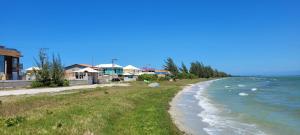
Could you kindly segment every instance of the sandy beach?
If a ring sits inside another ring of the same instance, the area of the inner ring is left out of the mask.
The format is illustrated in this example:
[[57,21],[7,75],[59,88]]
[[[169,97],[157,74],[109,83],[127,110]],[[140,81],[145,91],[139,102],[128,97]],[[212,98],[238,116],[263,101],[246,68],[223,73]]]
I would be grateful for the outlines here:
[[198,101],[195,96],[199,90],[204,90],[207,86],[208,88],[209,84],[213,82],[215,80],[210,80],[212,81],[207,81],[194,84],[191,84],[183,88],[183,90],[178,93],[173,99],[171,103],[170,101],[170,107],[171,105],[169,112],[171,116],[173,121],[179,129],[188,135],[208,135],[206,131],[203,130],[209,125],[206,123],[202,122],[201,118],[197,115],[203,111],[203,109],[199,105]]

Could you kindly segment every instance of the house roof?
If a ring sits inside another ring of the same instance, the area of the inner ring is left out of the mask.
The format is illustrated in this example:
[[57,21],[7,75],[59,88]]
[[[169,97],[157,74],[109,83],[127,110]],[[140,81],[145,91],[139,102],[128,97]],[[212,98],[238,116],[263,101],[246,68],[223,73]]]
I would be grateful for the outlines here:
[[15,57],[21,57],[21,53],[17,50],[15,49],[7,48],[3,46],[0,45],[0,55],[10,56]]
[[80,73],[87,72],[92,73],[96,73],[100,72],[89,67],[75,71],[72,72],[82,72]]
[[38,67],[29,67],[31,68],[27,68],[26,71],[27,71],[40,70],[40,68]]
[[172,74],[167,70],[155,70],[155,74]]
[[94,67],[103,68],[113,68],[111,67],[118,68],[122,68],[122,66],[115,64],[101,64]]
[[130,65],[127,66],[122,69],[127,69],[138,70],[142,70],[134,66]]
[[70,69],[76,67],[84,68],[87,67],[93,67],[91,65],[87,64],[75,64],[65,67],[65,69]]
[[89,67],[92,67],[92,65],[86,64],[77,64],[77,65]]

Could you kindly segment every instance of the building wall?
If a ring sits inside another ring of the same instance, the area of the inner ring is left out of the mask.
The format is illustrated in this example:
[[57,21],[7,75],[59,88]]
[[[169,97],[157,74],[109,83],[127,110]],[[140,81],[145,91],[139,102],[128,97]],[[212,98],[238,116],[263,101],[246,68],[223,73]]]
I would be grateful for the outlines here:
[[17,57],[8,56],[0,55],[0,80],[18,80],[20,79],[20,75],[19,58]]
[[143,72],[140,70],[127,69],[123,69],[123,72],[126,73],[135,74],[139,74]]
[[103,74],[106,75],[122,75],[123,73],[123,69],[121,68],[113,68],[115,69],[109,68],[104,68],[106,69],[102,69]]
[[74,68],[70,68],[66,70],[65,71],[65,79],[70,80],[76,80],[76,76],[74,72],[75,71],[82,69],[83,68],[77,67],[72,67]]

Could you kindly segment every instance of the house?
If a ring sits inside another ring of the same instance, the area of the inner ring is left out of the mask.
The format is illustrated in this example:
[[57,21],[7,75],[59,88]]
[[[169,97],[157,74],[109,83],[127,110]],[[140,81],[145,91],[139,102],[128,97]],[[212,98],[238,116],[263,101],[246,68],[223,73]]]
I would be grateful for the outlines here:
[[77,79],[82,80],[87,80],[88,82],[88,84],[96,84],[98,83],[98,79],[99,71],[96,70],[90,67],[88,67],[78,70],[72,72],[76,74],[74,75],[78,74],[79,78]]
[[155,74],[155,69],[154,68],[144,67],[142,69],[142,74],[156,75]]
[[129,65],[125,67],[124,66],[123,71],[124,81],[136,81],[138,77],[138,76],[142,74],[142,70],[134,66],[130,65]]
[[21,54],[18,50],[4,47],[5,46],[0,46],[0,80],[19,80],[20,78],[20,72],[22,68],[22,66],[19,61],[20,61]]
[[129,65],[123,68],[123,70],[124,74],[122,75],[126,74],[130,74],[136,76],[143,74],[142,73],[142,69],[140,69],[134,66],[130,65]]
[[92,67],[91,65],[85,64],[75,64],[65,67],[65,78],[68,80],[83,80],[84,78],[85,73],[84,75],[84,73],[76,72],[74,71],[78,71],[85,68]]
[[155,70],[155,74],[159,77],[166,77],[167,75],[171,75],[171,73],[167,70]]
[[34,72],[40,70],[40,68],[38,67],[29,67],[31,68],[27,68],[25,71],[25,79],[28,80],[36,80],[36,76]]
[[123,67],[119,65],[115,64],[102,64],[95,66],[99,70],[101,75],[117,76],[122,76],[123,74]]

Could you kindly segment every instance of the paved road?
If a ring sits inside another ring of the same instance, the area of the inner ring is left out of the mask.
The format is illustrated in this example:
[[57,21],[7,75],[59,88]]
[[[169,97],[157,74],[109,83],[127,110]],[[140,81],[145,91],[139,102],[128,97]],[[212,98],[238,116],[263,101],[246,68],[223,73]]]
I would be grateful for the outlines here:
[[90,85],[72,86],[68,87],[50,88],[44,88],[32,89],[28,89],[12,90],[0,91],[0,97],[4,96],[21,95],[32,95],[42,93],[52,93],[66,91],[82,89],[86,89],[100,87],[104,87],[121,86],[129,86],[129,84],[123,84],[119,83],[121,84],[104,84]]

